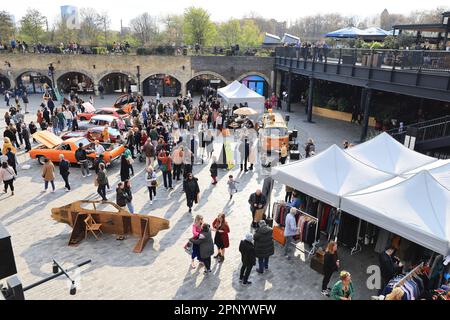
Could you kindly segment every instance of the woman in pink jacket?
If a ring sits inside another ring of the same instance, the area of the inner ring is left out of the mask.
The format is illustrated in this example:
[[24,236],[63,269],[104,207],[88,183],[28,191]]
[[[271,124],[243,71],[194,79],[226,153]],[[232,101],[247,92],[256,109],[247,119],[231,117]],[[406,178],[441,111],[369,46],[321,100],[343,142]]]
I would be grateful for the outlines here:
[[[201,232],[203,223],[203,216],[199,215],[197,215],[194,220],[194,222],[192,226],[193,239],[198,239],[199,236]],[[197,244],[193,244],[192,257],[191,265],[192,269],[196,269],[195,262],[195,258],[197,258],[200,262],[200,258],[199,245]]]

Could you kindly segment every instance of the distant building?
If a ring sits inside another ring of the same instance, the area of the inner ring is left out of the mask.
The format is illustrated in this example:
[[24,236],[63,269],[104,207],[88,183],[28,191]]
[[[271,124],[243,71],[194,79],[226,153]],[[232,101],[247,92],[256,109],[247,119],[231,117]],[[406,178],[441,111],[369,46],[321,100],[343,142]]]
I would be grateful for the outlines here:
[[80,29],[80,23],[79,16],[78,7],[67,5],[59,7],[61,8],[61,18],[66,24],[68,29]]

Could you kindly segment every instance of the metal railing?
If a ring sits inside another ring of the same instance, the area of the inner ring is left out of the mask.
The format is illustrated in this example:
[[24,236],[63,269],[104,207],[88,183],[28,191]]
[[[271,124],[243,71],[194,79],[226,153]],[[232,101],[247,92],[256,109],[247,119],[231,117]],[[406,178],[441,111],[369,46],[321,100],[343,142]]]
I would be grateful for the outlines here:
[[446,116],[434,119],[413,124],[405,126],[401,129],[393,129],[386,131],[389,134],[399,142],[403,142],[407,132],[408,128],[417,128],[417,132],[416,139],[417,142],[422,142],[426,141],[450,136],[450,116]]
[[281,47],[275,49],[276,62],[284,65],[288,58],[290,60],[312,61],[348,65],[353,65],[365,67],[398,70],[435,71],[439,71],[450,72],[450,52],[446,51],[428,50],[400,50],[378,49],[357,49],[343,48],[339,49],[314,47],[310,48]]
[[6,49],[0,49],[0,53],[31,54],[55,54],[72,55],[76,54],[117,55],[149,55],[172,56],[194,56],[198,55],[205,56],[250,56],[271,57],[275,56],[274,48],[260,47],[240,47],[238,51],[236,48],[220,46],[210,47],[204,47],[196,48],[192,46],[174,46],[168,45],[122,48],[114,48],[111,46],[95,45],[89,46],[80,46],[75,50],[67,47],[61,48],[58,46],[43,46],[38,48],[29,46],[26,50],[19,48],[13,50],[9,47]]

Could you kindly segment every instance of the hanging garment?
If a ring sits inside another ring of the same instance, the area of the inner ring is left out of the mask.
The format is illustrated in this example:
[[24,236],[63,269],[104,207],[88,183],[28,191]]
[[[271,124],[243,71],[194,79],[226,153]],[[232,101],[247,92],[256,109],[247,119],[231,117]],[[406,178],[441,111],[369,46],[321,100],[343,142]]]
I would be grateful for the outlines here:
[[341,220],[338,237],[338,241],[345,245],[349,247],[354,247],[356,243],[357,239],[357,233],[359,221],[359,219],[346,213],[342,213],[341,218]]
[[316,225],[317,225],[315,221],[310,221],[308,224],[307,238],[306,239],[305,243],[306,243],[311,246],[315,242],[316,234]]
[[331,207],[327,205],[325,205],[324,208],[322,215],[319,220],[320,224],[320,231],[325,231],[327,226],[328,219],[330,214]]
[[384,229],[380,229],[380,233],[379,231],[377,242],[374,251],[378,253],[385,251],[389,244],[390,232]]

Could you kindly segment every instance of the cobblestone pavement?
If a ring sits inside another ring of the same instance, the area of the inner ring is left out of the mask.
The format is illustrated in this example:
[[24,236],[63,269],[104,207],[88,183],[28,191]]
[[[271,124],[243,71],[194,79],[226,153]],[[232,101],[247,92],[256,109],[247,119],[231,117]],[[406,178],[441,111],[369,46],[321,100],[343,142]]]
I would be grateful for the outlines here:
[[[16,183],[16,195],[12,197],[4,194],[0,195],[0,220],[11,235],[19,277],[26,286],[51,274],[51,262],[54,257],[67,267],[86,259],[92,259],[92,263],[81,268],[80,285],[75,296],[69,296],[69,284],[62,277],[26,292],[27,299],[188,299],[192,300],[215,299],[327,299],[320,294],[322,276],[310,268],[303,254],[296,252],[296,258],[289,261],[282,257],[281,247],[276,246],[275,255],[270,259],[270,270],[261,276],[253,270],[251,277],[253,284],[249,287],[244,287],[238,282],[240,263],[239,242],[249,230],[251,216],[247,202],[249,195],[262,185],[264,175],[258,166],[255,171],[241,174],[237,168],[231,171],[240,183],[238,192],[231,203],[228,198],[226,182],[229,171],[219,170],[219,184],[212,187],[209,172],[209,165],[195,165],[194,170],[199,180],[201,192],[201,201],[194,209],[192,215],[188,213],[180,183],[176,183],[173,192],[166,192],[163,187],[158,189],[157,200],[150,206],[145,185],[144,165],[135,161],[135,175],[132,179],[135,211],[139,213],[156,215],[170,220],[170,227],[150,240],[141,254],[131,252],[137,240],[131,237],[123,241],[117,241],[114,236],[105,235],[98,241],[90,237],[77,247],[67,247],[71,228],[50,218],[50,209],[81,199],[98,199],[92,177],[82,178],[79,168],[72,167],[70,178],[73,191],[66,193],[63,189],[63,181],[57,172],[56,193],[42,193],[43,183],[40,174],[41,166],[23,154],[19,157],[21,166],[26,163],[31,165],[30,170],[20,170]],[[210,224],[220,211],[225,211],[230,227],[230,245],[223,265],[213,261],[211,274],[204,277],[202,269],[190,270],[190,259],[184,251],[183,246],[191,234],[191,226],[194,214],[202,214]],[[344,139],[355,142],[359,135],[359,127],[348,123],[315,117],[315,123],[306,123],[303,108],[291,114],[289,126],[299,130],[299,140],[304,141],[309,137],[315,138],[318,153],[334,143],[340,145]],[[350,257],[349,248],[339,248],[341,265],[352,273],[357,299],[367,299],[374,293],[366,288],[366,267],[376,262],[376,256],[368,250]],[[115,164],[108,171],[111,186],[115,186],[119,178],[119,165]],[[273,195],[274,200],[284,198],[284,186],[276,183]],[[34,120],[39,97],[31,97],[31,114],[25,118]],[[115,201],[115,192],[109,191],[107,197]],[[2,117],[6,109],[3,104],[0,110]],[[104,103],[113,101],[113,97],[107,97]],[[1,133],[5,127],[2,118]],[[335,274],[331,282],[337,280]],[[218,145],[215,154],[219,153]]]

